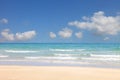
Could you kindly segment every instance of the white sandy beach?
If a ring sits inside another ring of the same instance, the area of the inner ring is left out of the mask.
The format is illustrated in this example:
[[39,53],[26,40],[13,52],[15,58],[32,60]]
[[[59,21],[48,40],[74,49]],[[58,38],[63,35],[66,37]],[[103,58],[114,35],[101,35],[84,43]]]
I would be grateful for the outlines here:
[[50,66],[0,66],[0,80],[120,80],[120,69],[111,69],[101,68],[97,68],[81,67],[62,67],[58,66],[60,67]]

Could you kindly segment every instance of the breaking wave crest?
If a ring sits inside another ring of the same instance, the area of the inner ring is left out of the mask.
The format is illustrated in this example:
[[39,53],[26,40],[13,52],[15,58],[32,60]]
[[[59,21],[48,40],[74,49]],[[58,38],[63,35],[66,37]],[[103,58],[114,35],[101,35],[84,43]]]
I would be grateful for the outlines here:
[[84,51],[86,49],[48,49],[51,51],[58,51],[65,52],[66,50],[66,52],[79,51]]
[[12,53],[35,53],[39,51],[34,51],[30,50],[32,51],[28,50],[5,50],[5,52]]
[[0,55],[0,58],[4,58],[9,57],[8,55]]
[[23,57],[26,59],[39,59],[52,60],[75,60],[77,58],[75,57],[46,57],[42,56],[44,57],[40,56],[42,57]]

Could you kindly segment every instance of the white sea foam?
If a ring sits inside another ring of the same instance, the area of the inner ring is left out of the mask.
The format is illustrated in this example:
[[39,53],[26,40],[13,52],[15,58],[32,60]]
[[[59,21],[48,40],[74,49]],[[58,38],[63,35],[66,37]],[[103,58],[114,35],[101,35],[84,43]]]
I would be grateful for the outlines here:
[[86,49],[48,49],[51,51],[60,51],[65,52],[66,50],[66,52],[79,51],[84,51]]
[[25,57],[25,59],[40,59],[40,57]]
[[110,58],[120,58],[120,55],[102,55],[92,54],[89,56],[93,57],[97,57]]
[[30,50],[32,51],[28,50],[5,50],[5,52],[14,53],[35,53],[39,51],[34,51]]
[[75,51],[72,49],[48,49],[51,51]]
[[87,49],[77,49],[74,51],[85,51]]
[[74,57],[46,57],[42,56],[40,57],[25,57],[25,59],[39,59],[52,60],[74,60],[78,58]]
[[69,57],[73,55],[74,54],[63,54],[58,53],[54,54],[55,56],[64,57]]
[[120,61],[120,58],[84,58],[86,57],[80,59],[84,60],[88,60],[91,61],[89,60],[100,61]]
[[4,58],[8,57],[8,55],[0,55],[0,58]]
[[120,61],[120,55],[104,55],[94,54],[90,54],[90,57],[83,57],[80,59],[85,60],[89,60],[102,61]]

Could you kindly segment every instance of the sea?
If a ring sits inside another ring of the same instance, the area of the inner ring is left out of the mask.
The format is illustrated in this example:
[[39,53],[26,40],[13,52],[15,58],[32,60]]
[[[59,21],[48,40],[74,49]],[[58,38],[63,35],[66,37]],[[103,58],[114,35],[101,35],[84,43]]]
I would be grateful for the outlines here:
[[39,66],[82,66],[89,67],[87,66],[94,67],[99,67],[120,68],[120,43],[0,43],[0,65],[16,65]]

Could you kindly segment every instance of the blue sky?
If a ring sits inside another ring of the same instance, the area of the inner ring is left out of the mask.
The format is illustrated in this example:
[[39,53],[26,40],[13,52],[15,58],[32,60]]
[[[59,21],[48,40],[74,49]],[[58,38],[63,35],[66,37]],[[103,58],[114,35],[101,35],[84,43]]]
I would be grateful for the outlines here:
[[[119,24],[120,18],[120,0],[70,0],[0,0],[0,42],[32,42],[47,43],[52,42],[52,43],[56,42],[67,43],[110,43],[119,43],[120,41],[120,22]],[[82,25],[83,22],[86,25]],[[99,21],[97,23],[97,20],[101,20]]]

